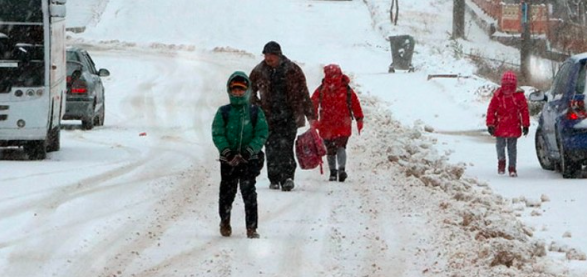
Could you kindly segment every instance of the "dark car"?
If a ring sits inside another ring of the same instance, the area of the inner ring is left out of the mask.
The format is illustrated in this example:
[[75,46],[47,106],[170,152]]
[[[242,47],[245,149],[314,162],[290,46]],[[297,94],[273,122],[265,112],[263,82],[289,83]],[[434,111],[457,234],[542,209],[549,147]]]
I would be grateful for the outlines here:
[[561,65],[548,93],[534,92],[529,95],[529,101],[545,101],[539,119],[539,125],[536,132],[535,141],[535,146],[538,159],[542,168],[548,170],[560,170],[564,178],[572,178],[579,177],[583,165],[587,164],[587,112],[585,108],[585,89],[587,66],[587,53],[582,53],[569,58]]
[[106,69],[101,69],[97,70],[94,62],[86,50],[75,47],[68,47],[66,52],[67,66],[67,83],[66,108],[63,120],[81,120],[83,129],[89,130],[96,126],[103,126],[105,118],[105,103],[104,88],[101,77],[109,76],[110,72]]

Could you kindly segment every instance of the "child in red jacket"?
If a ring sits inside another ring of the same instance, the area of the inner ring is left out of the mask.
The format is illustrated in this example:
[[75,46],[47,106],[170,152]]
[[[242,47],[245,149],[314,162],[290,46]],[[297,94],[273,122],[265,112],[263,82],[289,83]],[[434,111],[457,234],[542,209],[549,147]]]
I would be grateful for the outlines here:
[[517,153],[517,140],[522,134],[527,136],[529,125],[529,115],[527,102],[522,90],[517,90],[517,78],[514,72],[508,71],[502,75],[501,87],[496,90],[490,102],[487,112],[486,125],[490,134],[496,137],[496,146],[498,161],[498,174],[505,174],[506,159],[505,150],[507,148],[508,159],[509,163],[508,168],[509,175],[512,177],[517,177],[516,165]]
[[342,73],[341,68],[335,64],[331,64],[324,67],[325,76],[320,86],[316,89],[311,98],[318,118],[316,125],[320,136],[322,138],[327,149],[327,161],[330,169],[330,173],[329,181],[335,181],[344,182],[348,176],[345,169],[346,165],[346,146],[351,135],[351,124],[353,119],[356,119],[357,128],[360,135],[363,125],[363,114],[361,106],[357,96],[353,90],[349,86],[350,79]]

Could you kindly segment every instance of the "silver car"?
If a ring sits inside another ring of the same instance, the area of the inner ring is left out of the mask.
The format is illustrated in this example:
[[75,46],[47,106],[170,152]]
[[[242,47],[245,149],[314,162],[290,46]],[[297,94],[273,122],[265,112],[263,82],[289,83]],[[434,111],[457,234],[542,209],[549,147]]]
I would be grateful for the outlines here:
[[103,126],[105,118],[105,104],[104,87],[101,78],[109,76],[110,72],[106,69],[96,69],[95,64],[86,50],[75,47],[68,47],[66,52],[67,64],[67,83],[66,108],[63,120],[81,120],[83,129],[89,130],[96,126]]

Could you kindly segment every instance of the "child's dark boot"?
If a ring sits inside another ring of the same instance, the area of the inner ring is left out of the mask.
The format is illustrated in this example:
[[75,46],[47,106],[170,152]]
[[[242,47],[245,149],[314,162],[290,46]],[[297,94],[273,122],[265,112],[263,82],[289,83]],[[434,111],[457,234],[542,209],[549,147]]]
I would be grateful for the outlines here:
[[339,168],[338,173],[338,181],[340,182],[344,182],[348,176],[346,172],[345,173],[345,168],[341,168],[343,167]]
[[514,166],[510,166],[508,169],[509,173],[509,176],[511,177],[515,177],[519,176],[517,174],[516,168]]
[[330,174],[329,181],[337,181],[337,177],[338,173],[336,169],[332,169],[334,170],[330,170]]
[[505,174],[505,170],[506,162],[505,160],[498,160],[498,174],[501,175]]

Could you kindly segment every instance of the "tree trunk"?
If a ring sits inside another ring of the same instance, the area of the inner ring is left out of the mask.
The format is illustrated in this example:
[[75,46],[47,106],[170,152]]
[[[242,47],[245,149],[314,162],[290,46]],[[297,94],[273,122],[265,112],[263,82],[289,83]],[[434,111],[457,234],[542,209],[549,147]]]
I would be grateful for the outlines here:
[[452,35],[453,39],[460,38],[464,38],[465,16],[465,0],[453,0],[453,33]]
[[522,3],[522,12],[523,12],[521,21],[522,25],[521,43],[520,54],[520,63],[521,67],[520,69],[522,77],[522,82],[528,82],[530,79],[529,59],[532,49],[532,44],[530,31],[531,19],[531,5],[528,3]]
[[394,25],[397,25],[397,23],[399,16],[399,5],[398,1],[400,0],[395,0],[396,12],[395,14]]

